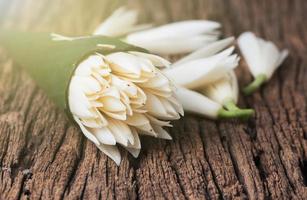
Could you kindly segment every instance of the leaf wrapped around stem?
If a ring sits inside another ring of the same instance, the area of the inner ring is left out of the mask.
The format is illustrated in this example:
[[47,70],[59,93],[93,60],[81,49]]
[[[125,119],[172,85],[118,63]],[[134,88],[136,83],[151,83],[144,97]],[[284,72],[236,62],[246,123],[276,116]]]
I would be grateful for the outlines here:
[[67,92],[70,81],[74,71],[79,62],[83,60],[87,56],[95,52],[101,53],[105,55],[115,52],[137,51],[146,52],[144,49],[127,44],[117,39],[103,36],[90,36],[74,38],[68,38],[63,36],[55,35],[48,33],[35,33],[6,30],[0,29],[0,45],[6,49],[15,61],[27,71],[37,83],[59,107],[69,111],[67,100]]

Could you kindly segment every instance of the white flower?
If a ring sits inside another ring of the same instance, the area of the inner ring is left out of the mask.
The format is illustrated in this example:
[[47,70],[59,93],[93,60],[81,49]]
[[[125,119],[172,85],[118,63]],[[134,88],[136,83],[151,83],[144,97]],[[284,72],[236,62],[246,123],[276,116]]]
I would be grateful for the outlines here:
[[162,66],[168,62],[161,58],[153,55],[142,53],[133,52],[129,53],[121,52],[105,55],[95,54],[90,56],[78,65],[70,83],[69,90],[69,106],[74,119],[79,125],[85,136],[98,146],[97,147],[112,159],[119,165],[121,157],[116,145],[119,144],[128,150],[133,156],[137,157],[140,151],[141,147],[139,139],[139,134],[144,134],[166,139],[171,139],[171,136],[161,127],[170,126],[169,120],[179,119],[183,112],[181,105],[177,100],[174,94],[173,87],[170,82],[155,66]]
[[216,102],[222,105],[226,105],[227,103],[232,102],[236,104],[238,100],[238,94],[239,94],[237,78],[234,72],[235,71],[229,71],[224,77],[219,80],[200,89],[201,93],[205,95]]
[[219,112],[223,109],[221,105],[211,100],[203,95],[199,93],[182,87],[178,87],[176,90],[176,95],[178,99],[184,108],[185,111],[205,116],[209,118],[215,119],[219,117]]
[[94,32],[94,35],[102,35],[114,37],[123,36],[127,34],[132,32],[137,31],[151,27],[151,25],[149,24],[145,24],[137,25],[138,17],[138,12],[135,10],[129,10],[124,7],[122,7],[114,11],[112,15],[107,18],[103,23],[98,26]]
[[244,32],[246,33],[241,34],[238,40],[238,44],[243,55],[246,61],[250,71],[255,79],[255,81],[243,90],[246,94],[250,94],[258,88],[259,88],[261,84],[270,79],[274,72],[282,63],[288,54],[288,50],[279,51],[277,47],[272,42],[263,40],[263,39],[256,37],[253,33],[249,32]]
[[218,30],[221,25],[217,22],[205,20],[190,20],[172,23],[149,29],[150,25],[136,25],[138,12],[134,10],[126,10],[124,7],[117,10],[99,26],[94,32],[95,35],[103,35],[117,37],[127,35],[123,39],[127,42],[134,45],[142,47],[154,53],[162,55],[185,53],[189,53],[199,48],[216,40],[220,34]]
[[228,110],[224,109],[222,105],[195,91],[190,90],[182,87],[178,87],[176,91],[176,95],[178,99],[182,105],[185,111],[185,112],[189,112],[193,113],[207,117],[211,119],[230,118],[247,118],[252,114],[250,110],[239,110],[241,109]]
[[162,55],[177,54],[184,53],[188,53],[200,48],[218,39],[219,33],[216,29],[220,28],[220,24],[216,22],[204,20],[189,20],[185,21],[172,23],[158,27],[129,34],[126,38],[125,41],[131,44],[145,48],[154,53]]
[[184,57],[183,57],[172,64],[172,67],[175,67],[179,65],[188,61],[197,60],[195,59],[206,58],[215,55],[215,54],[220,52],[233,43],[234,39],[234,37],[229,37],[227,38],[213,42],[189,54]]
[[[174,63],[171,67],[171,69],[165,69],[166,74],[170,76],[176,83],[187,88],[190,88],[201,93],[199,93],[181,89],[182,90],[176,93],[179,99],[183,104],[184,110],[203,115],[211,118],[228,117],[226,118],[236,117],[247,118],[253,114],[253,110],[249,109],[239,109],[236,105],[238,98],[238,84],[236,76],[233,70],[229,70],[229,65],[232,68],[237,66],[239,58],[236,55],[230,56],[234,48],[229,48],[223,51],[222,50],[228,46],[235,40],[231,37],[213,43],[190,54]],[[201,57],[203,62],[198,62]],[[180,76],[177,76],[178,71],[180,72]],[[189,102],[191,98],[194,102]],[[222,107],[226,108],[228,110],[224,110]],[[215,61],[219,59],[219,63]],[[180,70],[176,68],[181,68]]]
[[[231,100],[235,104],[237,103],[239,94],[238,89],[238,83],[237,78],[233,70],[231,70],[225,74],[220,78],[214,82],[207,84],[202,85],[199,89],[200,92],[208,97],[213,100],[222,105],[224,105]],[[230,38],[223,39],[212,43],[184,57],[172,64],[172,67],[176,67],[193,60],[201,58],[207,58],[215,55],[223,50],[228,46],[232,44],[234,40],[234,37],[228,37]],[[233,65],[239,65],[236,61]],[[206,65],[202,67],[207,67]],[[191,66],[186,66],[189,67]]]
[[239,59],[236,54],[231,55],[235,47],[231,47],[215,55],[209,57],[192,60],[188,60],[185,62],[180,63],[182,64],[177,64],[173,67],[164,71],[167,76],[178,85],[191,89],[198,89],[204,86],[214,82],[220,79],[225,76],[228,72],[237,67]]

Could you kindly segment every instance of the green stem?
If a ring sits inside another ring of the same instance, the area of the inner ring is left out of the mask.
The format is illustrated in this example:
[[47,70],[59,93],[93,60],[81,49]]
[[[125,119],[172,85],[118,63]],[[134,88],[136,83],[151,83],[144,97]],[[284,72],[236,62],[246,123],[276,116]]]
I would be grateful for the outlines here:
[[233,100],[228,100],[230,101],[226,101],[224,104],[224,106],[226,109],[231,111],[232,110],[240,110],[240,108],[236,106],[236,105]]
[[226,110],[222,108],[222,109],[219,110],[218,114],[218,118],[229,119],[237,118],[244,119],[244,120],[249,118],[250,117],[254,114],[254,110],[252,109],[242,109],[230,110]]
[[240,109],[240,108],[236,106],[235,102],[233,100],[229,100],[224,103],[224,107],[227,109],[221,109],[219,112],[219,117],[224,118],[237,118],[244,119],[244,120],[249,118],[250,117],[254,114],[254,110],[252,109]]
[[243,93],[246,95],[249,95],[256,91],[267,79],[267,76],[264,74],[260,74],[255,78],[256,79],[247,86],[243,89]]

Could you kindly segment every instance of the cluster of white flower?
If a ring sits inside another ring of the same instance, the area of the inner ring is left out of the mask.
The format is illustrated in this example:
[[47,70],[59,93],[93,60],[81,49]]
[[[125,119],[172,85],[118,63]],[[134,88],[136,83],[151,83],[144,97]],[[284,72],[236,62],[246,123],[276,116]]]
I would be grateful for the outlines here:
[[133,156],[137,157],[139,153],[141,146],[139,138],[139,134],[143,134],[166,139],[171,139],[171,136],[161,127],[166,126],[171,126],[169,120],[179,119],[183,112],[181,105],[176,99],[170,81],[155,67],[161,67],[169,63],[158,56],[137,52],[117,52],[105,56],[98,54],[92,55],[79,64],[71,81],[69,89],[69,103],[71,112],[75,120],[79,125],[86,137],[96,144],[98,148],[109,156],[118,164],[120,163],[120,153],[115,145],[118,143],[128,150]]
[[[86,136],[119,165],[120,155],[115,144],[120,144],[137,158],[141,147],[138,134],[144,134],[171,140],[169,134],[161,127],[170,126],[169,120],[179,119],[184,110],[214,119],[225,118],[249,118],[253,113],[253,109],[241,109],[236,106],[239,94],[238,83],[234,70],[238,65],[240,59],[238,55],[234,53],[234,37],[223,39],[218,41],[220,24],[216,22],[205,20],[192,20],[174,23],[152,28],[152,25],[146,24],[137,25],[138,12],[121,8],[116,11],[95,30],[94,34],[116,37],[121,37],[123,41],[146,49],[153,53],[160,55],[168,55],[186,53],[191,53],[161,71],[156,68],[169,66],[169,62],[155,55],[136,52],[120,52],[107,55],[92,55],[78,66],[70,84],[69,95],[69,103],[72,114]],[[257,38],[253,33],[243,33],[238,40],[239,46],[252,74],[255,78],[254,82],[242,91],[248,94],[256,90],[263,82],[268,80],[276,69],[289,54],[286,50],[280,52],[273,43]],[[175,90],[171,83],[175,84]]]

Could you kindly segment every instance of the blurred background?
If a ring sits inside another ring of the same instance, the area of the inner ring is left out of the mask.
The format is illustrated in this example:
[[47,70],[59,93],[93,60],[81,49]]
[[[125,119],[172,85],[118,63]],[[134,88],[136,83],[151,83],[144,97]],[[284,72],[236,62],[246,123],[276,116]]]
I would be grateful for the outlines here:
[[206,18],[210,16],[211,18],[217,15],[221,8],[222,1],[206,0],[195,0],[191,1],[181,0],[157,0],[153,1],[149,0],[64,0],[42,0],[38,1],[34,0],[0,0],[0,20],[2,26],[9,27],[17,27],[20,29],[28,29],[40,31],[59,32],[63,34],[77,35],[84,34],[90,34],[93,29],[105,18],[117,8],[123,5],[140,10],[140,21],[154,22],[155,24],[159,24],[176,19],[177,20],[189,18]]

